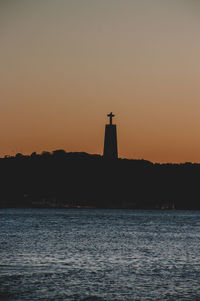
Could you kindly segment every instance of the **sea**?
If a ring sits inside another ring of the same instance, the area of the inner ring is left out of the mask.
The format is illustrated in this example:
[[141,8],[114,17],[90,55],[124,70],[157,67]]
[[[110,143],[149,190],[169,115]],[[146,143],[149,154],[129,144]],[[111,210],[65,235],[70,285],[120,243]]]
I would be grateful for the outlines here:
[[0,301],[47,301],[51,300],[58,301],[70,300],[75,301],[108,301],[161,300],[200,300],[200,211],[157,210],[157,211],[85,209],[0,209]]

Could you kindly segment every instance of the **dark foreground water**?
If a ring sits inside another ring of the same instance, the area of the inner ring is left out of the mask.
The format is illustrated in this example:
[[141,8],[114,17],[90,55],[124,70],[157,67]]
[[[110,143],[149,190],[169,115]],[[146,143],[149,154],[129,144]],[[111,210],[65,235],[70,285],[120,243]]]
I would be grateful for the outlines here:
[[200,211],[141,211],[119,210],[93,210],[3,209],[0,213],[0,300],[10,301],[59,300],[185,300],[200,300]]

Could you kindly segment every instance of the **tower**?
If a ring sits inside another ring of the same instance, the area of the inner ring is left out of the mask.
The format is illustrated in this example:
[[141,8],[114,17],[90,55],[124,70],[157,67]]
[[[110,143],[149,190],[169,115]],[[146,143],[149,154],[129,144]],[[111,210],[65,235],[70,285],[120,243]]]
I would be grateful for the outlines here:
[[116,125],[114,124],[112,124],[112,119],[115,115],[111,113],[106,115],[110,118],[110,123],[105,125],[105,133],[104,148],[104,152],[103,154],[104,158],[110,159],[114,159],[118,158],[117,141],[117,134]]

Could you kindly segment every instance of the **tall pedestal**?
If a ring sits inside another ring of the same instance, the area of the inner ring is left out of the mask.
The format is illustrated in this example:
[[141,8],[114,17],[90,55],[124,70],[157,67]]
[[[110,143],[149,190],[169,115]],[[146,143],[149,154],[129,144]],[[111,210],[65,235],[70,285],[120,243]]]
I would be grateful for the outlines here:
[[107,124],[105,128],[105,132],[104,149],[104,155],[103,153],[104,158],[110,159],[114,159],[118,158],[117,141],[117,134],[116,125],[112,124]]

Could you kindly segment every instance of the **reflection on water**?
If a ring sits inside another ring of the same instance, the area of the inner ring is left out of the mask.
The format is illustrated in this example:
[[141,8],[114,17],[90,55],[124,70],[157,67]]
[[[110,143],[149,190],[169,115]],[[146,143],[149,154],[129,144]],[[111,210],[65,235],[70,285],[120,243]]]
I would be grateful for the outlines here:
[[94,300],[98,301],[104,300],[200,300],[200,211],[146,211],[112,210],[92,210],[4,209],[0,213],[0,300],[20,301],[25,300]]

